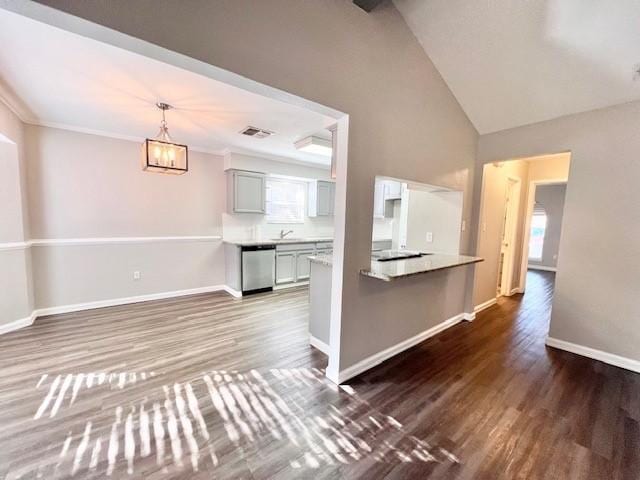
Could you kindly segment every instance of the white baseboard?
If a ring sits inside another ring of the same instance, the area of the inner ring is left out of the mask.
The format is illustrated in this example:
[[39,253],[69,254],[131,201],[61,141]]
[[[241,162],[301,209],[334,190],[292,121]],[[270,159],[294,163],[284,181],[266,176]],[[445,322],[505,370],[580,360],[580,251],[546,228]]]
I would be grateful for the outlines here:
[[242,298],[243,295],[241,291],[236,290],[230,287],[225,285],[224,287],[223,285],[224,290],[231,295],[237,298]]
[[493,298],[474,307],[474,312],[477,313],[486,309],[496,304],[497,302],[497,298]]
[[42,316],[60,314],[113,306],[123,305],[148,301],[178,297],[190,295],[220,291],[224,291],[235,297],[242,297],[241,293],[225,285],[214,285],[205,287],[143,295],[98,301],[38,309],[34,310],[30,317],[14,321],[0,326],[0,334],[7,333],[31,325],[37,318]]
[[329,355],[329,345],[326,343],[311,335],[309,337],[309,341],[310,345],[314,347],[326,355]]
[[475,320],[476,319],[476,315],[475,312],[471,312],[471,313],[466,312],[464,313],[463,314],[463,320],[468,321],[470,322]]
[[558,268],[540,265],[528,264],[527,268],[529,269],[536,270],[547,271],[552,272],[556,272]]
[[612,365],[638,373],[640,373],[640,361],[617,355],[588,347],[561,340],[551,337],[547,337],[546,341],[546,345],[600,361]]
[[4,334],[29,326],[34,323],[36,316],[34,311],[30,316],[10,322],[6,324],[0,325],[0,334]]
[[288,283],[274,286],[273,290],[275,291],[280,290],[297,287],[302,286],[309,285],[309,281],[305,281],[291,283]]
[[509,296],[516,294],[524,293],[520,287],[515,287],[517,288],[514,288],[510,291]]
[[345,369],[339,372],[338,377],[338,383],[342,383],[372,368],[390,358],[453,326],[463,320],[465,314],[461,313],[399,343],[368,357]]

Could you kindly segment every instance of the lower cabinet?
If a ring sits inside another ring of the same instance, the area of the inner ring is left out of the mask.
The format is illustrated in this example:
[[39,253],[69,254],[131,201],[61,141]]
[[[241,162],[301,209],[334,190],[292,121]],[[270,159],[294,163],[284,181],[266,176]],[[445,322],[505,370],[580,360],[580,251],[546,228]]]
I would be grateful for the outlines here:
[[310,276],[310,261],[308,257],[315,254],[316,252],[321,253],[330,252],[331,243],[326,244],[322,244],[322,248],[316,249],[314,244],[293,244],[280,247],[278,246],[276,252],[276,285],[281,285],[291,283],[295,283],[308,281]]
[[314,254],[314,251],[310,250],[310,251],[297,252],[296,265],[296,282],[304,281],[309,279],[310,273],[310,261],[307,257]]
[[276,284],[281,284],[294,282],[296,277],[296,262],[297,264],[296,252],[276,252]]

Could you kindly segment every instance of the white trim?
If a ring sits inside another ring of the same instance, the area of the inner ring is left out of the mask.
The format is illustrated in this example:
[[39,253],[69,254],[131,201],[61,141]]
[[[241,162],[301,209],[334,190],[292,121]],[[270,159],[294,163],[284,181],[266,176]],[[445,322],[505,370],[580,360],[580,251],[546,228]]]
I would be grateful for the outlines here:
[[496,304],[497,302],[497,298],[493,298],[480,304],[475,306],[474,308],[474,312],[477,313],[486,309]]
[[135,296],[68,305],[38,309],[34,310],[30,317],[17,320],[0,326],[0,335],[12,331],[31,325],[39,317],[87,310],[142,302],[154,300],[165,299],[211,292],[224,291],[235,297],[242,297],[242,293],[235,290],[225,285],[215,285],[211,286],[182,290],[165,292]]
[[524,292],[526,288],[526,277],[529,258],[529,244],[530,238],[531,222],[535,200],[536,188],[541,185],[568,184],[568,178],[563,179],[558,179],[536,180],[530,181],[528,186],[526,210],[521,252],[521,267],[519,285],[521,292]]
[[309,281],[307,279],[306,281],[285,283],[287,284],[274,285],[273,290],[275,291],[280,290],[297,287],[302,286],[309,285]]
[[158,293],[104,300],[75,304],[52,307],[34,310],[37,317],[51,315],[74,312],[92,309],[108,307],[149,301],[205,293],[220,291],[226,291],[226,285],[216,285],[183,290],[163,292]]
[[601,361],[608,364],[629,370],[640,374],[640,361],[580,345],[551,337],[547,337],[546,342],[547,346],[559,349],[597,360]]
[[31,244],[28,242],[8,242],[6,243],[0,243],[0,251],[22,250],[30,248]]
[[33,246],[68,246],[91,245],[114,244],[148,243],[167,242],[198,241],[217,241],[222,240],[222,236],[175,236],[153,237],[107,237],[85,238],[46,239],[31,239],[28,243]]
[[528,264],[527,267],[529,269],[545,271],[553,272],[557,272],[557,268],[553,267],[543,266],[545,265],[540,265]]
[[0,325],[0,335],[14,331],[32,325],[36,317],[35,312],[33,312],[30,316],[10,322],[9,323]]
[[[505,206],[506,212],[503,224],[503,230],[510,229],[505,235],[507,244],[506,253],[503,258],[502,273],[500,280],[500,293],[503,295],[509,295],[509,287],[513,282],[513,276],[516,250],[515,247],[519,223],[521,222],[520,213],[520,201],[522,186],[522,181],[520,177],[508,175],[507,182],[513,182],[514,189],[510,190],[508,186],[505,193]],[[503,249],[502,241],[501,239],[498,259]]]
[[515,287],[517,288],[514,288],[510,291],[509,296],[511,296],[515,294],[523,293],[522,289],[519,287]]
[[226,285],[225,284],[224,289],[225,291],[231,295],[237,298],[242,298],[243,296],[242,292],[234,289]]
[[311,335],[309,337],[309,341],[310,345],[314,347],[326,355],[329,355],[330,351],[329,345],[315,337]]
[[463,313],[463,320],[470,322],[475,320],[476,318],[476,313],[474,312],[468,313],[470,312],[467,312]]
[[461,313],[397,344],[370,356],[339,372],[338,379],[338,383],[342,383],[368,370],[390,358],[414,346],[462,321],[465,314]]

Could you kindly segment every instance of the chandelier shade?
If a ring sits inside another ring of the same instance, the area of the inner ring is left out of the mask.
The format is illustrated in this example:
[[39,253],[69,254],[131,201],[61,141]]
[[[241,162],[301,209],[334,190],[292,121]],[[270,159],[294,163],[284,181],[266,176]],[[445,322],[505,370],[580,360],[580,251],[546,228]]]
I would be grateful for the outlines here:
[[188,170],[188,146],[173,142],[169,134],[165,118],[165,111],[172,107],[164,103],[159,103],[156,105],[162,112],[162,119],[159,133],[155,139],[146,139],[142,146],[142,169],[146,171],[178,175],[185,174]]

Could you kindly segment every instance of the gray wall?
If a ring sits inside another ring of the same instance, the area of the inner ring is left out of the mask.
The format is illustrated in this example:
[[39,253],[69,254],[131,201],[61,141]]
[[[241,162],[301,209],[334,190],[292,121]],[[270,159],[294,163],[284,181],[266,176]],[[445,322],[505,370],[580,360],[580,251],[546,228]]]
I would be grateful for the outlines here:
[[[463,297],[466,286],[464,269],[414,278],[405,282],[387,284],[359,275],[359,270],[369,265],[375,175],[380,175],[445,186],[466,192],[463,219],[470,219],[471,191],[474,174],[477,133],[443,80],[393,5],[387,1],[369,15],[346,0],[303,1],[295,0],[273,0],[266,2],[242,0],[194,1],[186,9],[180,0],[159,3],[154,0],[124,1],[47,0],[48,4],[112,28],[349,114],[348,166],[346,182],[346,216],[339,370],[343,370],[359,361],[464,311]],[[468,228],[462,240],[462,252],[468,251]],[[409,307],[416,298],[424,299],[422,304]]]
[[[30,231],[33,239],[85,239],[90,238],[211,236],[222,235],[222,213],[225,209],[225,191],[224,162],[222,157],[190,151],[190,171],[182,177],[143,172],[140,165],[140,143],[44,127],[27,126],[25,138],[29,179]],[[143,241],[131,243],[96,242],[90,245],[47,244],[31,246],[35,292],[35,307],[39,309],[220,285],[224,284],[224,251],[220,240],[174,240],[170,241]],[[133,280],[133,271],[141,271],[141,280]]]
[[529,265],[556,268],[560,241],[563,214],[566,190],[566,185],[541,185],[536,187],[535,202],[543,207],[547,215],[547,224],[546,228],[541,262],[529,259]]
[[502,159],[526,157],[554,152],[571,151],[571,165],[568,180],[550,329],[550,337],[640,361],[640,335],[637,302],[640,291],[640,192],[638,186],[640,167],[638,156],[640,149],[640,101],[629,104],[573,115],[550,121],[482,136],[479,143],[478,159],[481,164]]

